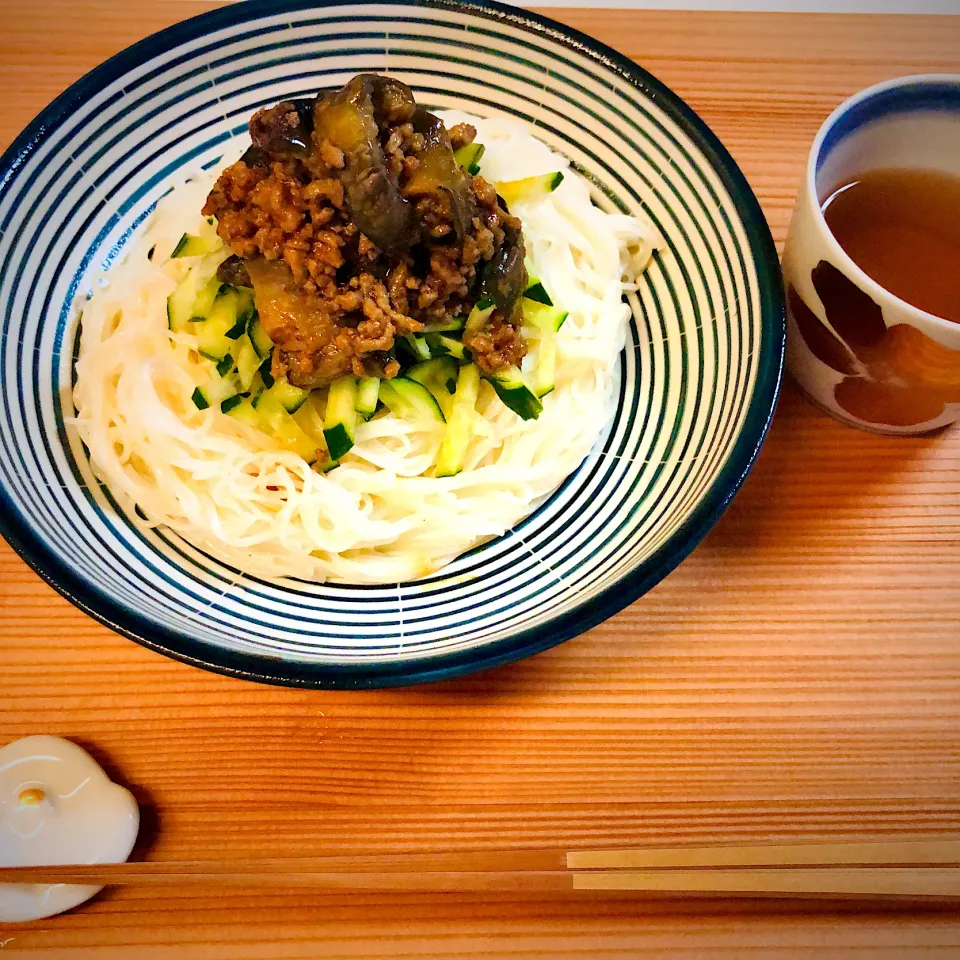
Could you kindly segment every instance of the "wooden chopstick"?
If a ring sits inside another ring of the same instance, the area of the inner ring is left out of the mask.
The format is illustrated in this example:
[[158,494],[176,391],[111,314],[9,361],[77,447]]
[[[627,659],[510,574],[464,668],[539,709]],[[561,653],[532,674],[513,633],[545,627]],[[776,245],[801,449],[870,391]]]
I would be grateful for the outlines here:
[[307,886],[318,891],[372,891],[401,893],[486,892],[526,893],[627,892],[663,895],[712,895],[761,897],[960,898],[960,840],[947,839],[917,841],[662,848],[602,851],[511,851],[219,861],[182,861],[0,868],[0,883],[69,883],[101,886],[123,884],[167,885],[210,884],[245,886]]
[[724,869],[720,868],[636,871],[608,871],[574,872],[573,890],[689,894],[764,897],[930,898],[954,900],[960,897],[960,869],[929,867],[912,868],[866,867],[790,867],[778,868]]
[[580,851],[568,853],[566,858],[567,866],[573,869],[653,869],[678,867],[801,866],[879,866],[960,865],[960,839],[933,839],[918,841],[888,841],[876,842],[773,844],[769,845],[653,848],[600,851]]

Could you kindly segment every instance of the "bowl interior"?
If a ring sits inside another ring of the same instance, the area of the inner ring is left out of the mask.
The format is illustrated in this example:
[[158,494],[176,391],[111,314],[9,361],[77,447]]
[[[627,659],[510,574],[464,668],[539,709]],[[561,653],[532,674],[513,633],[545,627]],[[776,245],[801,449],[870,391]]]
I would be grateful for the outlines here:
[[[635,599],[676,565],[710,528],[749,468],[773,410],[782,359],[783,319],[776,254],[756,202],[735,166],[706,128],[668,90],[605,47],[516,10],[460,4],[304,6],[254,3],[225,8],[150,38],[98,68],[50,107],[10,149],[0,164],[0,296],[3,366],[0,431],[4,534],[65,595],[110,626],[177,657],[257,679],[328,686],[377,685],[434,678],[513,659],[573,636]],[[257,107],[342,83],[359,71],[387,72],[406,81],[429,107],[519,115],[596,185],[596,201],[609,209],[647,212],[666,240],[631,301],[634,317],[622,360],[617,418],[579,470],[526,521],[425,580],[379,587],[252,579],[210,558],[169,532],[144,530],[123,513],[94,476],[84,449],[69,424],[78,304],[98,267],[116,261],[178,169],[217,162]]]

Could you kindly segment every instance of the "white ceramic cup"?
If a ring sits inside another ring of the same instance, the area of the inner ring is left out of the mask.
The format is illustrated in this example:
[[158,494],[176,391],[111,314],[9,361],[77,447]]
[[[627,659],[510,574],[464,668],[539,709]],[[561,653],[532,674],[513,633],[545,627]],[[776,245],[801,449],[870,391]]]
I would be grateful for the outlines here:
[[788,305],[787,366],[801,388],[813,402],[832,415],[855,426],[884,433],[907,435],[930,431],[960,420],[960,324],[931,315],[896,297],[868,276],[846,253],[829,230],[821,206],[837,186],[871,170],[886,168],[932,169],[960,177],[960,75],[925,75],[900,78],[873,86],[853,96],[834,111],[820,129],[812,146],[782,258]]

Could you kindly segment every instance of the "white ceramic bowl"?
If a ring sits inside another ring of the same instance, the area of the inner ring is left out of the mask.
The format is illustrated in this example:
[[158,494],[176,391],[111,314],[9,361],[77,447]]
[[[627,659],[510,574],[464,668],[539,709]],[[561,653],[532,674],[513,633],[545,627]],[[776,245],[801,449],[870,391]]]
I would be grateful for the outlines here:
[[[618,53],[546,18],[492,3],[452,2],[317,4],[281,1],[232,4],[158,33],[116,56],[76,83],[33,122],[0,160],[0,310],[3,373],[0,424],[2,532],[31,565],[68,599],[118,632],[182,660],[251,679],[310,686],[351,687],[410,683],[468,672],[528,655],[585,631],[636,599],[677,565],[709,530],[737,489],[755,458],[774,408],[783,358],[784,314],[777,256],[758,203],[732,159],[699,118],[666,87]],[[635,298],[615,421],[580,468],[526,521],[425,580],[381,587],[330,585],[243,577],[164,530],[145,531],[122,512],[94,477],[83,446],[64,422],[71,414],[71,377],[77,330],[76,301],[96,266],[117,260],[179,167],[192,162],[214,163],[257,107],[342,83],[359,71],[387,72],[406,81],[427,106],[514,114],[535,124],[535,133],[598,186],[598,203],[626,211],[646,210],[666,239]]]

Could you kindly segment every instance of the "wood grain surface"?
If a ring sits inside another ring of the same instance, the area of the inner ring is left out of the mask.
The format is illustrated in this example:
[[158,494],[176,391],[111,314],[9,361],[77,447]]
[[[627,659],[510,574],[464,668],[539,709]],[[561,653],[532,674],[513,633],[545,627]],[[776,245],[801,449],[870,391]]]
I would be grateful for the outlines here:
[[[924,837],[960,830],[960,429],[921,439],[884,439],[840,426],[808,406],[789,383],[758,465],[725,517],[685,564],[641,600],[602,626],[552,651],[491,673],[426,687],[381,692],[325,693],[256,686],[187,668],[108,632],[58,598],[7,548],[0,549],[0,744],[30,733],[53,733],[77,740],[135,792],[145,817],[137,855],[163,859],[591,847],[747,840]],[[175,958],[551,958],[960,957],[960,915],[941,912],[881,913],[814,903],[804,907],[693,902],[359,895],[123,888],[62,917],[0,929],[0,955],[158,959]],[[782,242],[807,150],[819,123],[841,99],[869,83],[912,72],[960,72],[960,17],[723,14],[563,9],[553,14],[628,54],[681,93],[727,144],[760,197],[778,242]],[[205,8],[203,2],[129,0],[0,0],[0,147],[75,78],[130,42]]]

